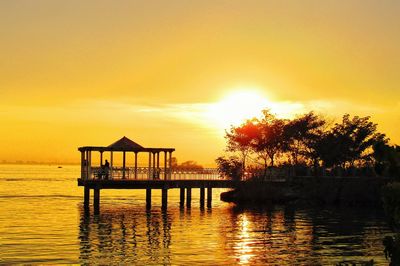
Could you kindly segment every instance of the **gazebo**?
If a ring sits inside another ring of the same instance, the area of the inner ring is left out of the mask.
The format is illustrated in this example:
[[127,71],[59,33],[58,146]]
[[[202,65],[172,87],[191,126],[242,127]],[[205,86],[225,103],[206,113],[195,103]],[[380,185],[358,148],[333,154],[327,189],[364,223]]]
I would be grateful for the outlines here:
[[[104,178],[100,173],[105,166],[103,159],[104,152],[109,152],[110,156],[109,169],[107,169],[107,178],[114,179],[127,179],[131,178],[131,172],[134,179],[138,179],[138,153],[148,153],[148,163],[146,177],[148,180],[159,179],[163,174],[163,179],[166,180],[171,179],[171,172],[172,152],[176,150],[173,148],[146,148],[124,136],[124,137],[106,147],[98,146],[87,146],[79,147],[78,149],[81,153],[81,179],[85,180],[94,179],[99,179]],[[122,167],[118,167],[114,166],[114,153],[122,153]],[[133,168],[127,167],[127,153],[134,153],[134,164]],[[92,158],[93,152],[99,152],[99,163],[98,167],[92,164]],[[162,170],[160,167],[160,154],[163,153],[164,165]]]

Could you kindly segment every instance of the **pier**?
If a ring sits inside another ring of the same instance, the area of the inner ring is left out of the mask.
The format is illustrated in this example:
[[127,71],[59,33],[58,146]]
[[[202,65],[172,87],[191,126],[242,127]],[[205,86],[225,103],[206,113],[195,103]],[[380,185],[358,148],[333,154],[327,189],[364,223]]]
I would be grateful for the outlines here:
[[[172,164],[172,153],[176,150],[173,148],[146,148],[125,137],[116,142],[106,147],[94,146],[85,146],[78,149],[81,153],[81,176],[78,180],[78,186],[84,186],[84,208],[89,209],[90,195],[92,190],[93,194],[93,205],[95,214],[100,212],[100,204],[101,190],[106,189],[146,189],[146,208],[151,208],[151,200],[152,190],[157,189],[161,190],[162,200],[161,204],[163,209],[167,208],[168,204],[168,191],[171,189],[180,189],[180,206],[190,208],[192,199],[192,189],[200,189],[200,207],[203,208],[206,204],[209,209],[212,205],[212,188],[232,188],[238,185],[238,181],[233,181],[220,176],[217,170],[213,168],[193,169],[173,169]],[[115,166],[115,155],[122,155],[121,166]],[[147,166],[138,167],[138,160],[139,156],[146,160]]]

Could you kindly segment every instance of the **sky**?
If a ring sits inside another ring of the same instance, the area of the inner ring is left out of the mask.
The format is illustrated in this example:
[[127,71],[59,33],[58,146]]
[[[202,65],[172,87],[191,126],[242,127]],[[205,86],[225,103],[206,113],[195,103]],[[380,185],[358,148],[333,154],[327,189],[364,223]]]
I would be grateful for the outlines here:
[[0,160],[79,162],[80,155],[76,147],[90,145],[108,145],[125,135],[145,147],[175,147],[178,161],[193,160],[207,166],[213,165],[215,158],[223,154],[225,144],[223,131],[254,107],[248,101],[254,100],[284,117],[313,110],[333,119],[339,119],[345,113],[363,116],[370,115],[380,131],[386,133],[393,143],[400,144],[400,48],[400,0],[321,1],[317,0],[291,1],[188,1],[86,1],[23,0],[0,2]]

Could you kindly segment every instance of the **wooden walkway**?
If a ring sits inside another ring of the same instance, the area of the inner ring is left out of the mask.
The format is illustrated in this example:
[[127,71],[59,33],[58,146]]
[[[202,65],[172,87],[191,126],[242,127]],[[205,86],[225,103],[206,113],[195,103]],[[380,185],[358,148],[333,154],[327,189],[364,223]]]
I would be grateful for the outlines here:
[[[159,189],[162,191],[162,209],[167,208],[168,202],[168,190],[173,189],[180,189],[180,206],[182,207],[186,205],[187,209],[191,207],[192,189],[200,189],[200,207],[204,209],[205,203],[209,209],[212,205],[212,188],[233,188],[245,181],[233,181],[220,176],[216,169],[188,170],[172,171],[172,174],[161,174],[156,176],[152,176],[147,167],[137,171],[142,174],[130,175],[125,174],[124,178],[118,173],[119,169],[114,169],[111,176],[108,177],[96,174],[96,169],[93,171],[90,179],[81,178],[77,179],[78,185],[84,187],[84,205],[85,209],[89,209],[90,197],[90,191],[93,190],[93,205],[95,214],[100,213],[100,191],[104,189],[146,189],[146,207],[151,209],[151,204],[152,190]],[[149,179],[150,176],[154,178]]]

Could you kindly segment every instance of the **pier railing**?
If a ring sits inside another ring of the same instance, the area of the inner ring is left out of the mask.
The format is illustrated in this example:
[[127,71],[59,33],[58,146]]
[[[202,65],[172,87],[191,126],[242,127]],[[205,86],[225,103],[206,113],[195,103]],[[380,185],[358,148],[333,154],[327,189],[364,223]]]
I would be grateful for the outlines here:
[[[163,169],[157,169],[145,167],[131,168],[127,167],[124,169],[121,167],[114,167],[106,171],[100,167],[92,167],[90,179],[99,180],[166,180],[223,180],[228,179],[225,177],[220,175],[220,174],[216,168],[190,169],[166,169],[166,171]],[[171,171],[171,175],[169,175],[169,171]]]

